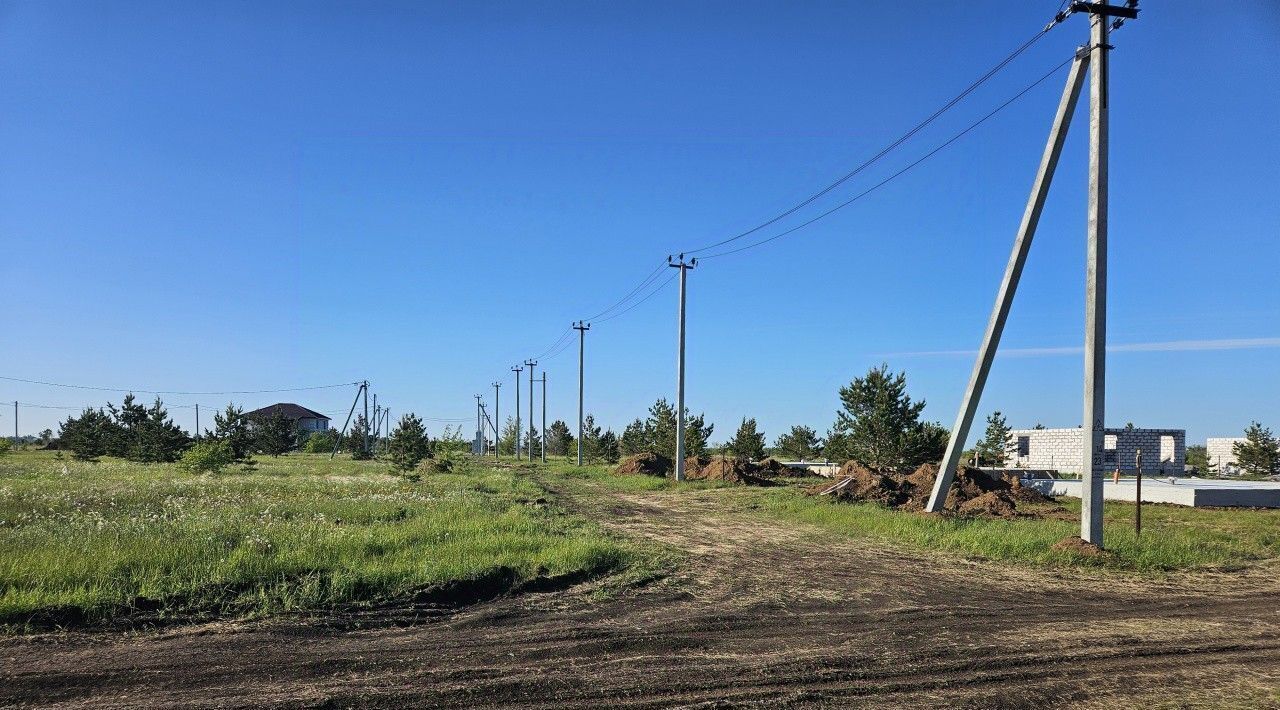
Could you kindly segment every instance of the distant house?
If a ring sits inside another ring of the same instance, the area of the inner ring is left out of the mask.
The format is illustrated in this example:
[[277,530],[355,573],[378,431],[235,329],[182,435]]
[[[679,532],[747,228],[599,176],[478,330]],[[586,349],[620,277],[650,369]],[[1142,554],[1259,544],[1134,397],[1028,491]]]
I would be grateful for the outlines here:
[[277,412],[282,414],[294,423],[299,430],[306,432],[318,432],[327,431],[330,427],[330,418],[320,413],[293,403],[277,403],[244,414],[249,421],[259,417],[274,416]]
[[[1108,473],[1117,468],[1128,475],[1136,469],[1136,454],[1139,449],[1143,452],[1143,468],[1146,473],[1173,472],[1182,475],[1185,462],[1185,429],[1106,428],[1104,435],[1103,468]],[[1083,430],[1079,428],[1058,429],[1015,429],[1010,432],[1009,465],[1016,468],[1053,470],[1063,473],[1081,474],[1081,456],[1084,444]]]
[[1211,437],[1206,439],[1206,454],[1210,468],[1221,473],[1239,474],[1240,470],[1234,451],[1234,445],[1248,440],[1243,437]]

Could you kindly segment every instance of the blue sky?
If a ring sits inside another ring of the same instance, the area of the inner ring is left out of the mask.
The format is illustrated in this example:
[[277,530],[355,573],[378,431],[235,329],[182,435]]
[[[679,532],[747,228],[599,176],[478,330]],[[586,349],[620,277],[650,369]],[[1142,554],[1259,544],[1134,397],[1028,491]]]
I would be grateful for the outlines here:
[[[965,3],[565,2],[244,3],[0,3],[0,240],[8,322],[0,376],[75,384],[190,391],[254,390],[368,380],[392,409],[437,418],[472,417],[474,395],[503,380],[503,410],[510,413],[513,363],[547,349],[573,320],[600,311],[628,291],[668,254],[718,240],[781,211],[874,154],[1042,27],[1059,5],[1047,0],[980,11]],[[1280,91],[1280,6],[1245,0],[1214,6],[1154,2],[1112,37],[1110,339],[1108,424],[1187,428],[1190,441],[1239,432],[1253,418],[1280,429],[1280,198]],[[1065,75],[1064,69],[939,155],[852,206],[773,244],[699,265],[689,282],[688,401],[728,437],[742,415],[757,417],[770,439],[792,424],[831,425],[839,386],[881,362],[905,371],[929,418],[952,424]],[[980,412],[1002,409],[1014,426],[1076,426],[1080,414],[1085,216],[1086,116],[1082,102],[1032,253]],[[587,408],[616,429],[674,390],[676,290],[670,285],[636,308],[588,333]],[[813,208],[836,204],[908,164],[1064,60],[1088,35],[1082,16],[1055,29],[948,115]],[[67,407],[119,398],[117,394],[0,381],[0,399]],[[575,417],[576,353],[573,347],[548,360],[550,418]],[[352,390],[233,397],[251,408],[284,398],[328,412],[346,409]],[[65,410],[23,408],[22,433],[54,426]],[[170,403],[217,406],[229,397],[171,395]],[[190,428],[193,411],[175,407],[177,421]]]

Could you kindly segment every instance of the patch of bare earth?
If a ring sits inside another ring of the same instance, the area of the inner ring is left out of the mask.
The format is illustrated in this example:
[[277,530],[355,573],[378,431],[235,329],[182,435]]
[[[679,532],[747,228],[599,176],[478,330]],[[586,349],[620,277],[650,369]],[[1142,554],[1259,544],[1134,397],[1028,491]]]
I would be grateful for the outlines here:
[[1280,675],[1280,617],[1274,568],[1149,582],[1100,573],[1051,572],[919,555],[765,519],[721,502],[734,491],[612,493],[578,482],[561,499],[617,531],[667,543],[686,556],[674,578],[597,601],[589,587],[500,599],[413,626],[344,631],[310,623],[225,624],[141,634],[69,633],[0,640],[0,704],[53,706],[242,707],[270,705],[336,707],[842,707],[859,706],[1032,707],[1073,705],[1116,707],[1203,698],[1216,687],[1232,693],[1224,678],[1250,678],[1244,699],[1273,697],[1269,684]]

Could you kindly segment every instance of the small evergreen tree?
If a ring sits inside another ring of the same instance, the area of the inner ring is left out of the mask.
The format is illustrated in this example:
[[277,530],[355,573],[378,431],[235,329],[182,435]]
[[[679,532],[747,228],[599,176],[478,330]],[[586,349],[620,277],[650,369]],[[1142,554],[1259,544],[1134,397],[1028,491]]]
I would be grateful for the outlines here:
[[257,451],[270,456],[277,457],[294,449],[297,445],[298,433],[295,423],[283,414],[281,410],[277,409],[267,414],[256,417],[251,426]]
[[371,450],[366,449],[366,442],[371,433],[370,425],[363,414],[357,414],[343,440],[343,449],[351,454],[354,460],[367,460],[372,458]]
[[744,417],[734,437],[728,444],[728,449],[733,455],[753,460],[758,460],[764,458],[765,434],[757,429],[756,419]]
[[1260,422],[1254,421],[1245,431],[1245,441],[1233,443],[1233,454],[1239,467],[1247,474],[1261,476],[1280,473],[1280,441],[1273,435],[1271,430],[1262,426]]
[[818,437],[815,430],[806,426],[793,426],[789,432],[778,437],[774,445],[777,455],[784,458],[794,460],[812,460],[822,455],[823,442]]
[[560,420],[556,420],[548,427],[547,438],[548,455],[567,456],[571,450],[575,450],[575,438],[566,423]]
[[130,460],[144,462],[172,462],[178,460],[191,443],[187,434],[170,419],[158,396],[151,406],[144,410],[144,418],[127,432],[128,445],[126,455]]
[[620,440],[620,451],[623,456],[630,456],[649,451],[652,445],[649,436],[647,435],[644,422],[638,418],[625,427]]
[[592,414],[584,415],[582,436],[584,463],[593,463],[602,459],[604,452],[601,444],[602,428],[596,425]]
[[1006,465],[1011,437],[1011,429],[1007,424],[1006,418],[998,411],[994,411],[987,419],[987,425],[984,437],[975,447],[980,465],[985,465],[998,467]]
[[498,443],[500,455],[514,455],[516,450],[516,443],[520,434],[512,417],[508,417],[505,421],[502,428],[502,433]]
[[423,421],[414,414],[410,413],[402,416],[389,438],[389,449],[390,461],[393,469],[405,473],[415,470],[422,460],[430,456],[430,442]]
[[1210,473],[1210,468],[1207,451],[1207,447],[1203,445],[1192,445],[1186,447],[1185,456],[1185,464],[1194,468],[1201,473]]
[[213,432],[206,432],[206,436],[225,442],[229,447],[236,462],[246,462],[251,459],[253,444],[253,437],[247,420],[244,415],[243,409],[229,403],[223,412],[215,413],[214,418],[215,426]]
[[925,406],[925,401],[914,402],[906,391],[905,373],[891,373],[885,363],[840,389],[839,395],[842,405],[827,441],[828,456],[834,459],[853,459],[874,467],[911,468],[942,455],[936,452],[940,441],[945,451],[947,431],[938,424],[920,422],[919,417]]
[[59,436],[61,447],[71,451],[73,457],[79,460],[94,461],[108,453],[109,441],[114,435],[115,422],[101,409],[86,408],[79,417],[70,417],[60,425]]
[[618,462],[620,455],[619,440],[615,433],[610,429],[604,431],[598,438],[595,445],[598,457],[604,462],[612,464]]

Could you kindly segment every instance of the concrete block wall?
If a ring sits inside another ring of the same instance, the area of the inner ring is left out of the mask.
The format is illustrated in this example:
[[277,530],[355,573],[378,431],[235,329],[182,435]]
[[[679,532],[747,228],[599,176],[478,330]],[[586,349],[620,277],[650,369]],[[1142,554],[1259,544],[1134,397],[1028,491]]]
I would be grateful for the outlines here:
[[[1118,466],[1124,474],[1132,474],[1136,469],[1136,453],[1140,448],[1143,453],[1143,470],[1147,473],[1182,473],[1185,462],[1185,430],[1171,429],[1107,429],[1104,442],[1105,452],[1105,470],[1112,471]],[[1080,474],[1083,445],[1083,430],[1079,428],[1065,429],[1021,429],[1011,431],[1010,465],[1019,468],[1056,470],[1062,473]]]
[[1237,467],[1237,463],[1233,449],[1235,443],[1245,441],[1245,437],[1211,437],[1206,439],[1206,452],[1210,466],[1221,472],[1227,471]]

